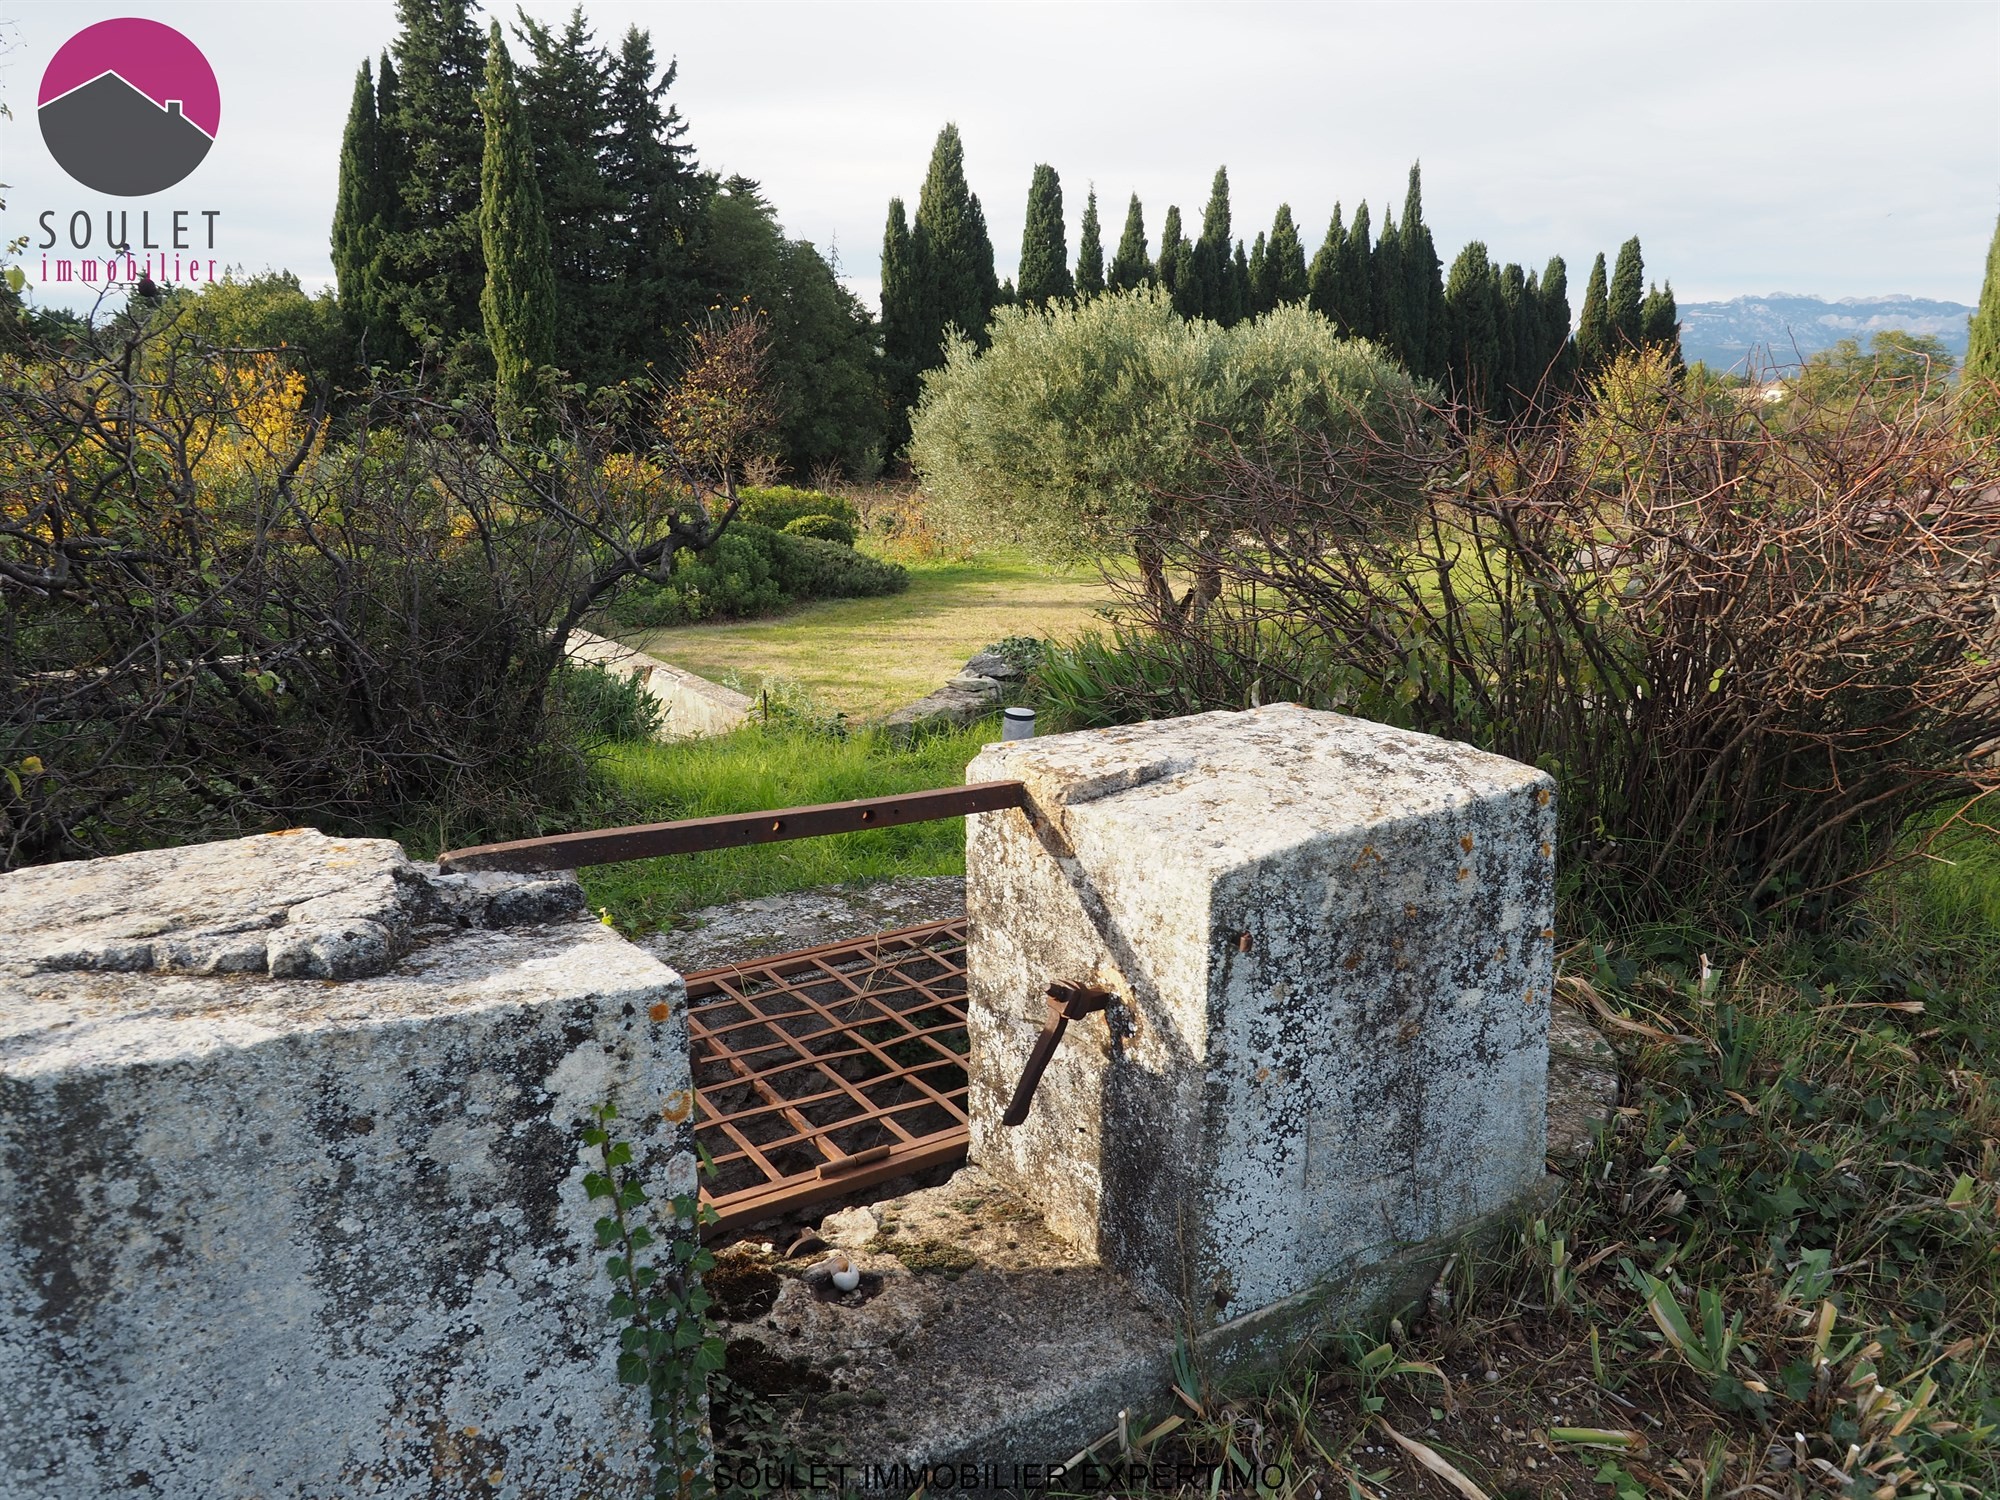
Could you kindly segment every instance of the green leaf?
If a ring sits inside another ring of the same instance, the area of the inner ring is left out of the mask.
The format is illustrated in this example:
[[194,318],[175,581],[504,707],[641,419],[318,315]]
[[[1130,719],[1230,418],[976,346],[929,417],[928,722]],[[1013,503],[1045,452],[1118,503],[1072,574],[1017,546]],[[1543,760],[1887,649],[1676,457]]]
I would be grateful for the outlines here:
[[21,293],[27,285],[25,274],[20,267],[9,265],[4,272],[7,285],[14,293]]
[[585,1191],[591,1199],[615,1197],[611,1181],[604,1173],[592,1172],[586,1174],[584,1180]]

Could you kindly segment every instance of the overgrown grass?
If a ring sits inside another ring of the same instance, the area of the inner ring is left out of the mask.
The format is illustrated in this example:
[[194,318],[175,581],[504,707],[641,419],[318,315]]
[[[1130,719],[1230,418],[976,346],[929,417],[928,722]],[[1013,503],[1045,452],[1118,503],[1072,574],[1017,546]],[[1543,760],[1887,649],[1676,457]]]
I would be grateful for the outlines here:
[[[905,748],[872,731],[843,736],[807,727],[753,724],[724,737],[668,744],[628,743],[606,748],[603,773],[637,820],[660,821],[877,796],[962,783],[965,766],[984,743],[999,739],[997,722],[987,721],[960,732],[930,735]],[[628,936],[672,926],[683,913],[708,905],[827,884],[892,876],[964,874],[964,827],[959,818],[879,830],[608,866],[581,872],[588,900]]]
[[[1598,1023],[1619,1051],[1628,1095],[1614,1127],[1551,1209],[1486,1254],[1462,1253],[1428,1299],[1379,1333],[1350,1333],[1255,1391],[1194,1391],[1152,1454],[1283,1466],[1286,1495],[1486,1495],[1501,1500],[1549,1496],[1973,1496],[2000,1486],[2000,1205],[2000,845],[1974,828],[1938,846],[1951,863],[1926,861],[1877,882],[1848,934],[1729,953],[1714,937],[1658,927],[1615,949],[1582,946],[1565,955],[1559,993]],[[1421,1444],[1464,1482],[1430,1471],[1407,1443]]]

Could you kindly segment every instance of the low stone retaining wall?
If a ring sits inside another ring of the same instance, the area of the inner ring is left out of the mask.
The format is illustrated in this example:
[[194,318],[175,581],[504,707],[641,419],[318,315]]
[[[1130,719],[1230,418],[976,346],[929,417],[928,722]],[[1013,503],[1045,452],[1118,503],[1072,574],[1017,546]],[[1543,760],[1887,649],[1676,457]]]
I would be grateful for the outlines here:
[[633,648],[582,630],[572,630],[567,647],[568,656],[638,680],[643,690],[661,705],[664,714],[658,737],[665,739],[703,737],[727,733],[744,723],[754,702],[748,696],[688,672]]
[[437,875],[388,842],[297,832],[25,870],[0,877],[0,1493],[13,1498],[127,1494],[166,1497],[634,1497],[650,1492],[645,1401],[616,1378],[617,1337],[577,1132],[592,1107],[615,1099],[642,1178],[656,1202],[694,1189],[684,995],[678,976],[584,915],[580,891],[568,879]]

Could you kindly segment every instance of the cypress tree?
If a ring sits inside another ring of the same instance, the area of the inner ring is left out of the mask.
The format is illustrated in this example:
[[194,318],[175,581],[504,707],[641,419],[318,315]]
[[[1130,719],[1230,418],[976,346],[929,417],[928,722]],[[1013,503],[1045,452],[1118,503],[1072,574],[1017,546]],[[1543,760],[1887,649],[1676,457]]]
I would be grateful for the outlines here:
[[484,45],[470,15],[470,0],[398,0],[399,33],[392,47],[400,82],[397,117],[380,122],[400,136],[408,167],[399,185],[403,221],[390,247],[389,260],[400,287],[403,322],[452,339],[478,331],[481,318],[480,194],[484,127],[478,103],[484,72]]
[[1404,273],[1400,311],[1403,322],[1406,367],[1414,374],[1440,380],[1444,375],[1445,346],[1443,316],[1444,285],[1432,235],[1422,216],[1420,163],[1413,163],[1409,173],[1398,251]]
[[331,233],[333,262],[342,319],[357,341],[363,363],[400,363],[405,352],[386,263],[388,241],[396,220],[398,179],[390,174],[378,112],[378,92],[366,61],[357,76],[340,155],[338,192]]
[[1201,309],[1200,296],[1192,272],[1192,249],[1183,232],[1181,216],[1177,205],[1170,205],[1163,227],[1157,273],[1160,284],[1169,292],[1175,310],[1185,316],[1199,316]]
[[1586,379],[1595,376],[1611,355],[1615,336],[1609,316],[1605,257],[1601,251],[1596,257],[1588,280],[1579,324],[1576,335],[1576,353],[1579,373]]
[[1641,308],[1641,339],[1646,348],[1658,348],[1665,352],[1671,365],[1677,369],[1683,367],[1677,306],[1669,280],[1663,289],[1651,286]]
[[1108,272],[1108,283],[1112,290],[1130,290],[1144,285],[1153,279],[1154,273],[1147,251],[1147,243],[1141,203],[1135,192],[1130,198],[1122,234]]
[[1635,235],[1621,246],[1609,284],[1608,316],[1615,348],[1641,348],[1643,337],[1643,264],[1639,239]]
[[1346,251],[1346,232],[1342,222],[1342,207],[1337,202],[1326,233],[1311,263],[1307,278],[1307,300],[1309,308],[1330,320],[1343,336],[1354,337],[1356,332],[1342,321],[1340,310],[1340,278]]
[[533,126],[535,170],[548,228],[561,336],[561,364],[594,386],[610,385],[627,374],[621,354],[622,326],[629,316],[612,251],[612,235],[622,203],[611,187],[604,167],[611,134],[609,83],[613,71],[609,54],[597,45],[579,7],[559,33],[523,14],[517,33],[531,53],[518,74],[521,108]]
[[1272,306],[1307,300],[1309,287],[1307,269],[1302,244],[1288,203],[1281,203],[1276,212],[1266,251],[1266,272]]
[[906,409],[917,399],[917,349],[911,240],[903,201],[897,196],[889,201],[882,253],[880,330],[883,350],[885,389],[897,418],[891,437],[892,446],[898,448],[908,439]]
[[1250,317],[1250,303],[1251,295],[1248,262],[1244,243],[1239,239],[1235,245],[1230,281],[1230,303],[1234,318],[1239,321]]
[[1246,305],[1250,316],[1258,317],[1271,310],[1277,304],[1270,282],[1267,246],[1265,234],[1260,230],[1249,254],[1247,273],[1249,296]]
[[1383,228],[1377,239],[1371,267],[1371,294],[1376,335],[1385,346],[1409,367],[1408,337],[1403,300],[1404,287],[1400,235],[1392,214],[1385,210]]
[[1106,287],[1100,224],[1094,186],[1088,190],[1086,207],[1081,224],[1075,283],[1076,295],[1085,299],[1098,296]]
[[1201,234],[1192,247],[1191,274],[1196,289],[1193,312],[1229,327],[1241,316],[1231,264],[1231,215],[1226,167],[1219,167],[1213,177],[1210,197],[1205,209]]
[[1538,297],[1539,327],[1535,376],[1538,381],[1547,381],[1557,389],[1565,388],[1574,376],[1576,357],[1571,338],[1571,310],[1567,295],[1566,264],[1562,257],[1554,256],[1549,260],[1541,278]]
[[517,94],[512,67],[496,20],[490,27],[481,107],[484,123],[480,224],[485,274],[480,303],[487,342],[495,361],[497,385],[502,412],[516,415],[533,404],[539,368],[554,361],[556,288],[550,262],[550,243],[535,166],[531,133]]
[[2000,430],[2000,224],[1996,224],[1996,231],[1990,243],[1978,305],[1968,320],[1968,347],[1961,383],[1968,400],[1968,418],[1972,430],[1985,436]]
[[610,131],[602,155],[605,185],[620,209],[608,228],[607,254],[620,315],[615,347],[626,371],[637,374],[658,352],[662,335],[688,326],[709,303],[715,273],[702,268],[702,243],[716,182],[696,167],[679,111],[665,100],[678,74],[672,61],[658,74],[650,35],[634,26],[627,28],[612,66],[605,104]]
[[1061,189],[1058,176],[1050,164],[1037,164],[1033,171],[1027,204],[1018,275],[1018,295],[1022,305],[1040,306],[1052,299],[1071,297],[1075,290],[1068,264]]
[[1524,393],[1533,387],[1523,375],[1524,355],[1522,337],[1527,325],[1527,286],[1523,268],[1516,263],[1508,263],[1492,278],[1495,336],[1494,399],[1490,408],[1498,415],[1511,415],[1524,405]]
[[911,232],[911,260],[917,295],[914,303],[918,373],[942,363],[944,332],[951,326],[982,347],[991,313],[1001,298],[990,239],[980,202],[966,182],[962,140],[955,124],[946,123],[936,140]]
[[1374,284],[1374,252],[1372,244],[1369,206],[1365,200],[1357,208],[1346,237],[1337,285],[1341,301],[1337,323],[1353,337],[1376,339],[1380,333],[1376,314]]
[[1463,248],[1452,267],[1445,291],[1448,379],[1455,398],[1475,410],[1491,413],[1498,409],[1501,392],[1496,389],[1500,348],[1493,270],[1484,243],[1475,240]]

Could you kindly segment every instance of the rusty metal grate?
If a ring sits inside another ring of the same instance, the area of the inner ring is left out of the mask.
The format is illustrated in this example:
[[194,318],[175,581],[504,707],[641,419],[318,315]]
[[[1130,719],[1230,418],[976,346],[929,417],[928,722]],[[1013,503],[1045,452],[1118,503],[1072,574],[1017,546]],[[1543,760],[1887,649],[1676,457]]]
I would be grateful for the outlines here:
[[703,1194],[718,1214],[717,1231],[961,1159],[967,1151],[965,973],[966,922],[961,917],[687,975],[691,1055],[698,1110],[696,1131],[713,1165]]

